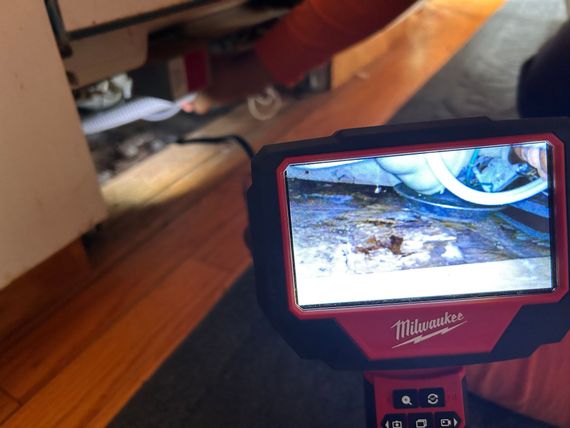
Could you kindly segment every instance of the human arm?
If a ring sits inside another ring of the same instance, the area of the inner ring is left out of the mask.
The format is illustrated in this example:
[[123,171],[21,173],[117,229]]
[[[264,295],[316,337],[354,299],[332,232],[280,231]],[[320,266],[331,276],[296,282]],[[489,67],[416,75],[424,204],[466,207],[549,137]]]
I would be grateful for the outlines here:
[[314,67],[326,61],[337,52],[359,41],[387,25],[411,5],[416,0],[305,0],[273,27],[255,43],[253,51],[230,58],[216,58],[212,63],[212,82],[208,90],[200,94],[196,102],[188,110],[203,112],[213,105],[224,104],[241,99],[259,92],[269,85],[276,83],[290,85],[295,83]]

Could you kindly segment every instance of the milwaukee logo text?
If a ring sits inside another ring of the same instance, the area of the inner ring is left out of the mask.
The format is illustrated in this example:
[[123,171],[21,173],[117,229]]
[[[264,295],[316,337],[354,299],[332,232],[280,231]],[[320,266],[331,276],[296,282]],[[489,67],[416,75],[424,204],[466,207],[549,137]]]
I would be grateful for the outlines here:
[[[424,321],[417,319],[398,320],[391,328],[395,330],[395,335],[396,341],[401,342],[392,347],[394,348],[400,347],[409,344],[417,344],[438,335],[444,335],[466,323],[464,316],[461,312],[457,313],[444,312],[446,313],[440,317]],[[405,340],[404,343],[400,341]]]

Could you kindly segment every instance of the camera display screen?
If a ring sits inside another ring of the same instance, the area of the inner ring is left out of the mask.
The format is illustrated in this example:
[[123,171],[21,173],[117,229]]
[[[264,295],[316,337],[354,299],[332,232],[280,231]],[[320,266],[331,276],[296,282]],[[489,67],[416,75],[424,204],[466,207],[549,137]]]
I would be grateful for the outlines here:
[[529,141],[528,143],[426,151],[416,153],[289,164],[284,172],[296,303],[303,309],[388,303],[408,301],[547,292],[555,287],[553,259],[553,190],[551,145],[546,141]]

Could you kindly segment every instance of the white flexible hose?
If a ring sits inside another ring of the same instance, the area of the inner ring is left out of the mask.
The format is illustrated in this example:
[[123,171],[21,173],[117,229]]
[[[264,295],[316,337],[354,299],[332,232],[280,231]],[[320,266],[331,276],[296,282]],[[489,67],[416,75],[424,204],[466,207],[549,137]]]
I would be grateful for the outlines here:
[[443,161],[439,153],[424,154],[426,161],[433,173],[446,189],[458,197],[469,202],[481,205],[502,205],[514,203],[531,197],[547,189],[548,185],[546,180],[539,179],[513,190],[491,193],[479,191],[470,188],[459,181],[449,170]]
[[349,160],[337,161],[323,162],[303,164],[301,165],[303,169],[307,169],[309,170],[314,169],[314,170],[330,168],[335,168],[341,166],[362,162],[362,159],[356,160]]
[[140,119],[147,121],[157,122],[169,119],[178,113],[181,109],[177,104],[173,103],[169,108],[155,112]]
[[102,112],[96,113],[85,118],[82,122],[82,127],[85,135],[90,135],[118,127],[138,120],[159,121],[165,120],[177,114],[180,110],[180,106],[184,103],[192,102],[195,98],[197,94],[192,93],[174,102],[158,98],[148,97],[138,98],[121,105]]
[[283,103],[282,98],[278,91],[273,86],[268,87],[261,93],[247,98],[248,109],[251,115],[257,120],[264,121],[271,119],[280,111]]

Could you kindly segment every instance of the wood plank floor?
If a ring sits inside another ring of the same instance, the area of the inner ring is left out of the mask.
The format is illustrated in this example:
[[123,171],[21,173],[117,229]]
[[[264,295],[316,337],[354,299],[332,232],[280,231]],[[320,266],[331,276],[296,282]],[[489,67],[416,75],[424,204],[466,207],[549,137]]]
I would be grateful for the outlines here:
[[[0,358],[0,418],[6,427],[62,427],[104,426],[171,352],[189,333],[251,262],[241,234],[247,223],[243,194],[248,178],[248,163],[239,148],[231,145],[171,147],[112,181],[103,190],[113,215],[94,238],[90,250],[92,269],[90,277],[82,280],[80,291],[71,296],[56,309],[48,312],[2,343]],[[261,123],[249,118],[243,106],[199,131],[204,135],[234,133],[245,135],[257,147],[268,143],[327,134],[339,128],[383,123],[457,51],[501,4],[502,0],[429,0],[398,24],[398,31],[389,31],[389,49],[341,87],[331,92],[300,101],[287,102],[282,112],[274,119]]]
[[8,395],[4,392],[0,390],[0,424],[4,421],[18,409],[19,403],[13,398]]

